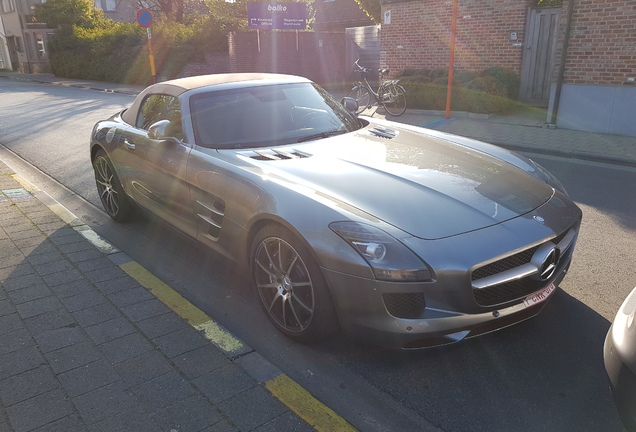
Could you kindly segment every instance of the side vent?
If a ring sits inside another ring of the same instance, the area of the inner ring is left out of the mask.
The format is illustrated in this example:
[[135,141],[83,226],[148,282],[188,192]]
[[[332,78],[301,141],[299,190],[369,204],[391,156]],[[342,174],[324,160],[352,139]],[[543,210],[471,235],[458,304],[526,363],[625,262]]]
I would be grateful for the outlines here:
[[197,201],[202,210],[198,213],[198,217],[208,224],[207,231],[207,235],[216,241],[219,238],[225,213],[225,202],[219,199],[217,199],[209,203],[205,203]]
[[396,137],[399,133],[399,132],[393,129],[380,127],[376,127],[374,128],[369,130],[369,133],[376,136],[387,139],[392,139]]
[[244,152],[238,153],[242,156],[250,158],[255,160],[266,161],[271,161],[284,160],[304,158],[310,157],[310,155],[293,149],[289,151],[285,151],[277,149],[268,149],[264,150],[255,150],[248,152]]

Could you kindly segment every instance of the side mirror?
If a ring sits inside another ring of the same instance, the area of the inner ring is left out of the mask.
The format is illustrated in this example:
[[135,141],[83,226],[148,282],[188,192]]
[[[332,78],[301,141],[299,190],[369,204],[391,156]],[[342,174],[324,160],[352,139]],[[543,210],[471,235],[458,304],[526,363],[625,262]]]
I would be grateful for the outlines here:
[[151,125],[148,130],[148,135],[150,139],[163,141],[180,142],[180,140],[175,137],[173,124],[168,120],[161,120]]
[[357,113],[359,106],[358,101],[354,98],[349,97],[345,97],[341,99],[341,103],[348,112],[355,117],[356,115],[357,117]]

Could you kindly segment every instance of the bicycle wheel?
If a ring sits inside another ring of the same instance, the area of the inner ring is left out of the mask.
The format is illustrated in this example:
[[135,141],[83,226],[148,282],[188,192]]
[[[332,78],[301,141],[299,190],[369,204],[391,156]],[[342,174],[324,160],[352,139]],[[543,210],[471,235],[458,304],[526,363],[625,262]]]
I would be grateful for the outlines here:
[[347,95],[347,97],[351,97],[357,100],[358,104],[358,110],[355,112],[358,114],[362,113],[365,110],[370,106],[370,96],[369,92],[367,88],[361,85],[356,85]]
[[395,84],[390,84],[384,88],[383,105],[387,113],[393,116],[400,116],[405,112],[406,108],[406,93],[403,87]]

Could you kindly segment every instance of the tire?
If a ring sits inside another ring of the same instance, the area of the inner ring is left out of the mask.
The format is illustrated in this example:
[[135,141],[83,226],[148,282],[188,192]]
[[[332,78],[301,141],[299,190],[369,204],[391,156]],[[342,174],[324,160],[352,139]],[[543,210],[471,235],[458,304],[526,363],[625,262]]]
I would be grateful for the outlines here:
[[361,113],[371,106],[370,103],[370,95],[368,90],[365,86],[357,85],[347,94],[347,97],[351,97],[357,100],[358,104],[358,109],[355,114],[359,114]]
[[111,162],[104,151],[105,150],[99,149],[93,161],[93,166],[98,193],[103,206],[107,214],[114,220],[118,222],[124,222],[130,220],[134,215],[134,207],[133,203],[123,190],[121,183],[115,171]]
[[322,339],[336,332],[339,327],[336,312],[325,280],[318,266],[304,245],[288,230],[278,225],[268,225],[257,233],[252,246],[251,259],[253,284],[261,304],[267,316],[277,329],[288,337],[299,342],[310,342]]
[[387,113],[393,116],[400,116],[405,112],[406,108],[406,93],[403,87],[394,84],[386,87],[385,92],[383,98],[384,101],[383,105]]

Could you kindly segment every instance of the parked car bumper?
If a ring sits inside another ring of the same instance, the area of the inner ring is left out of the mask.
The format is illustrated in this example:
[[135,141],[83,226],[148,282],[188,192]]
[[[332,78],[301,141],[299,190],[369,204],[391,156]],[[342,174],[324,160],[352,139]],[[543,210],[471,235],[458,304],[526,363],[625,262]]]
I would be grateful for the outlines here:
[[618,312],[605,340],[604,349],[604,364],[611,386],[613,396],[622,420],[626,428],[630,431],[636,431],[636,287],[625,300]]

